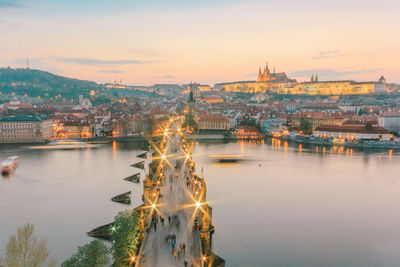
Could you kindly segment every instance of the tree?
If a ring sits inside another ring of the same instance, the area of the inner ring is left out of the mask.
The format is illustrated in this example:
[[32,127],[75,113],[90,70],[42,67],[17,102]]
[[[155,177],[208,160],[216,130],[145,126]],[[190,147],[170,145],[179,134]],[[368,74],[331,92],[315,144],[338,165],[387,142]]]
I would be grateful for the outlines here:
[[299,130],[306,134],[312,134],[312,129],[313,131],[312,126],[309,120],[302,118],[304,119],[300,119],[299,128]]
[[73,254],[70,258],[63,262],[61,266],[64,267],[102,267],[110,265],[110,255],[111,251],[102,241],[98,240],[94,240],[89,243],[85,245],[78,248],[77,252]]
[[139,220],[138,215],[136,211],[125,211],[119,213],[115,218],[115,223],[114,223],[111,237],[114,262],[114,266],[121,267],[126,266],[130,266],[129,258],[136,254],[138,250],[138,246],[140,242],[139,237],[140,232],[139,225]]
[[[30,224],[26,224],[17,228],[17,235],[11,235],[6,246],[5,265],[7,267],[38,267],[43,266],[48,259],[49,255],[49,251],[47,247],[47,239],[41,239],[40,241],[34,231],[34,225]],[[53,260],[48,263],[48,266],[55,266],[55,261]]]

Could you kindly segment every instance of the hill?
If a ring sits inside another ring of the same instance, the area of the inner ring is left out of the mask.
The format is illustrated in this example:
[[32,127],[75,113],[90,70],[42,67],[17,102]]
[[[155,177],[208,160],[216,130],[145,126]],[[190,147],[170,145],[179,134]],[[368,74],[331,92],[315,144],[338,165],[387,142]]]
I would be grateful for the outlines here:
[[3,94],[8,94],[13,93],[16,95],[25,95],[35,97],[39,96],[44,97],[55,97],[60,94],[64,98],[70,99],[75,98],[80,94],[87,95],[91,90],[101,87],[97,83],[90,81],[80,80],[61,76],[45,71],[30,69],[22,69],[0,68],[0,89]]

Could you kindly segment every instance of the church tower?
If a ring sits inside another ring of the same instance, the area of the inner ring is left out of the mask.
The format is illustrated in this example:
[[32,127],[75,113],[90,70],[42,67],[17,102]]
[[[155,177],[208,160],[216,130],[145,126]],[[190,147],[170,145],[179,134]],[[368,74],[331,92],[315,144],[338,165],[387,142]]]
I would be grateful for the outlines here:
[[268,63],[266,63],[266,68],[265,66],[263,77],[263,81],[265,82],[270,80],[270,71],[268,65]]
[[190,83],[189,87],[190,91],[187,105],[188,107],[188,111],[185,115],[185,120],[182,126],[183,128],[188,127],[189,129],[197,131],[198,125],[197,127],[197,123],[194,118],[195,108],[196,101],[195,101],[193,89],[194,86],[193,83]]
[[190,116],[193,116],[193,114],[195,106],[195,102],[193,90],[193,85],[191,82],[190,87],[190,91],[188,103],[188,112]]
[[263,82],[263,76],[261,70],[261,66],[259,69],[258,78],[258,82]]

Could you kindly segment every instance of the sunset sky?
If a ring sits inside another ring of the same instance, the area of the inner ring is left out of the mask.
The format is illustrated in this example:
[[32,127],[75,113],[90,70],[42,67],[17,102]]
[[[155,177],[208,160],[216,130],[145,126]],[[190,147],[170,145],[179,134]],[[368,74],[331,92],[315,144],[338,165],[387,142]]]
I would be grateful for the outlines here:
[[264,66],[267,61],[279,71],[284,71],[292,77],[301,81],[316,73],[323,80],[341,79],[376,80],[383,74],[389,82],[400,82],[400,0],[394,0],[244,0],[46,0],[0,0],[0,67],[24,67],[27,55],[30,59],[31,68],[45,70],[61,75],[100,82],[110,82],[121,79],[125,83],[137,85],[150,85],[156,83],[186,83],[192,81],[213,85],[213,83],[256,79],[259,66]]

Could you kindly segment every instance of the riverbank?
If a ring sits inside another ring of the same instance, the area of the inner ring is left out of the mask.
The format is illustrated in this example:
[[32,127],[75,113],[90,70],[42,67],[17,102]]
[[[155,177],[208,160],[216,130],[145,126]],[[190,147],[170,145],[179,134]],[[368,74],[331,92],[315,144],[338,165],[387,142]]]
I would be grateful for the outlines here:
[[328,139],[330,138],[317,138],[312,136],[298,135],[292,136],[288,135],[276,136],[270,135],[266,135],[270,138],[275,138],[283,140],[300,144],[316,145],[331,146],[340,146],[350,148],[357,148],[361,149],[365,148],[390,149],[400,150],[400,142],[392,141],[385,141],[365,140],[361,140],[357,141],[353,140],[351,141]]

